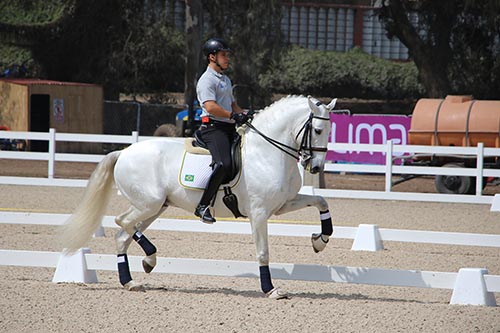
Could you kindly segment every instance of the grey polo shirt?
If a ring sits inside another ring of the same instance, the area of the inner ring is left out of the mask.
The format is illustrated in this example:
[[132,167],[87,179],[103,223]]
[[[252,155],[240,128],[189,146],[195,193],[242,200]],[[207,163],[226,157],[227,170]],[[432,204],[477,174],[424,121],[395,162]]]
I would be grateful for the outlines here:
[[226,75],[218,73],[208,66],[207,69],[199,79],[197,85],[197,97],[202,109],[202,116],[209,116],[213,119],[225,122],[234,122],[226,118],[213,116],[208,113],[205,108],[203,103],[207,101],[212,100],[226,110],[232,111],[232,104],[235,100],[233,94],[231,80]]

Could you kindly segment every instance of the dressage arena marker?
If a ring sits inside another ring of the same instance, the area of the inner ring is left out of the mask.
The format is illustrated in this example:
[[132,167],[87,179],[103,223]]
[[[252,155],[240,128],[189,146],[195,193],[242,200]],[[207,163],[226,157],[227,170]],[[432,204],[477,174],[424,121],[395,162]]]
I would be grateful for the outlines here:
[[71,282],[94,283],[98,282],[97,276],[95,270],[91,270],[87,268],[87,261],[84,255],[91,253],[90,248],[82,248],[77,252],[73,255],[69,256],[67,255],[60,255],[52,282]]
[[357,230],[351,250],[362,251],[376,251],[384,249],[379,229],[377,225],[360,224]]
[[[494,275],[488,275],[488,270],[480,268],[463,268],[457,273],[408,270],[396,270],[372,268],[314,265],[308,264],[270,264],[271,274],[277,279],[361,284],[406,287],[453,289],[450,304],[497,306],[494,294],[500,292],[500,276]],[[0,250],[0,265],[40,267],[56,267],[56,271],[52,281],[56,283],[63,282],[97,283],[96,270],[116,271],[116,256],[107,254],[91,254],[89,249],[84,248],[69,256],[54,252],[7,250]],[[259,278],[258,264],[254,262],[200,259],[182,258],[159,258],[153,273],[201,275],[228,277]],[[142,257],[130,255],[129,260],[131,272],[143,272],[142,265]]]

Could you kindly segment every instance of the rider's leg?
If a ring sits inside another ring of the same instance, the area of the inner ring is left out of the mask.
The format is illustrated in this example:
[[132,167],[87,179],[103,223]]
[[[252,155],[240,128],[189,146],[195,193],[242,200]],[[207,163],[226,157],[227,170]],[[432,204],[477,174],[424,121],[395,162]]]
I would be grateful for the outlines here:
[[195,211],[195,215],[201,218],[201,221],[207,223],[214,223],[216,220],[212,216],[208,207],[209,207],[210,203],[217,193],[218,189],[225,179],[227,174],[231,172],[231,158],[230,154],[232,133],[230,137],[227,132],[231,130],[230,124],[222,128],[218,128],[215,126],[202,128],[201,135],[206,143],[211,153],[213,161],[213,171],[207,186]]
[[206,223],[213,223],[217,221],[213,218],[210,212],[209,207],[211,201],[215,196],[225,176],[223,167],[220,162],[215,164],[211,177],[205,190],[195,211],[195,215],[201,218],[202,221]]

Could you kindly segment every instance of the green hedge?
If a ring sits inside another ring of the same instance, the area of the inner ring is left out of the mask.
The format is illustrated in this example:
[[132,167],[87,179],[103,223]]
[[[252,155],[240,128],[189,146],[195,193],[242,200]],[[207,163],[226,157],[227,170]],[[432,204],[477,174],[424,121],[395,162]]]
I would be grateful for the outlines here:
[[423,96],[424,88],[418,83],[416,66],[411,62],[404,63],[389,61],[366,54],[359,47],[345,53],[328,51],[318,51],[295,47],[291,47],[278,62],[273,64],[270,70],[260,76],[260,85],[274,93],[293,94],[309,94],[317,96],[327,96],[343,98],[392,99],[413,99]]

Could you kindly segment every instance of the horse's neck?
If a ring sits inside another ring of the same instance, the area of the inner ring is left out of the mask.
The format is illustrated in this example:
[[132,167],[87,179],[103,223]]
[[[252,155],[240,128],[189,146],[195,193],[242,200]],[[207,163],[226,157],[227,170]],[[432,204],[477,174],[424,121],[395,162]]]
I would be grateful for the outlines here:
[[[256,116],[252,124],[257,130],[269,138],[282,144],[295,149],[299,148],[295,138],[300,126],[305,122],[306,114],[299,109],[290,109],[288,110],[265,110],[265,112]],[[259,152],[251,153],[252,157],[256,156],[260,159],[268,160],[271,163],[275,162],[280,163],[296,164],[296,161],[290,156],[268,142],[256,131],[249,129],[246,133],[246,147]],[[287,152],[294,153],[288,149],[284,148]]]
[[[289,110],[274,110],[274,113],[269,110],[263,111],[264,113],[257,116],[252,123],[256,129],[270,138],[284,144],[297,149],[297,144],[295,138],[300,126],[305,120],[305,116],[303,112],[300,112],[300,109],[293,109]],[[247,134],[249,136],[255,135],[259,137],[260,135],[251,129]]]

